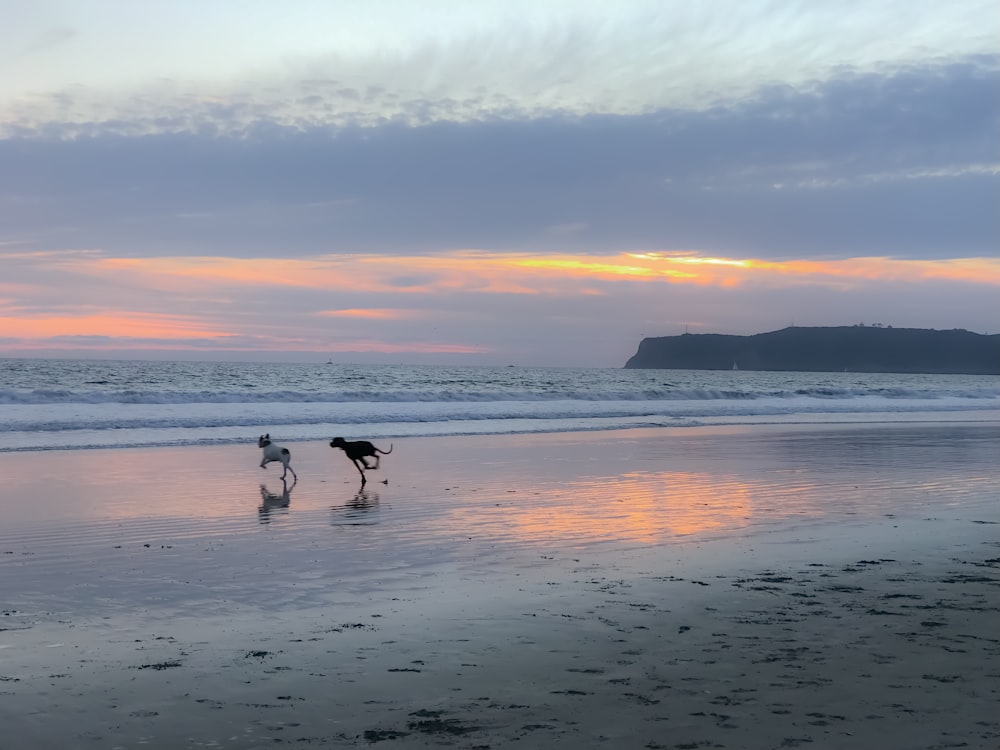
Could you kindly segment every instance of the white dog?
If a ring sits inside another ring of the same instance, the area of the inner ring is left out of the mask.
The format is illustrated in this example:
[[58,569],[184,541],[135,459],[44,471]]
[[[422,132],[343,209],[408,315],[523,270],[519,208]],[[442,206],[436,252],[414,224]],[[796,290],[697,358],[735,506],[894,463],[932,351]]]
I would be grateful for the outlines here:
[[269,434],[259,436],[258,445],[263,450],[263,457],[259,467],[265,468],[268,463],[277,461],[283,463],[284,471],[281,478],[284,479],[289,470],[297,482],[297,475],[290,465],[290,451],[286,448],[277,445],[271,442]]

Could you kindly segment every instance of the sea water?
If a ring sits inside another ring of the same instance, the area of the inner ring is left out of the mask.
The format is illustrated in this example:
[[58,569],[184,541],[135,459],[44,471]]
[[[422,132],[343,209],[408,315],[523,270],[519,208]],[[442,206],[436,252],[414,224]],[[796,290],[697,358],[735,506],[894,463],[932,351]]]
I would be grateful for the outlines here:
[[339,436],[354,439],[626,429],[636,427],[688,427],[708,424],[854,421],[961,420],[996,419],[1000,408],[1000,379],[995,376],[896,374],[437,366],[20,359],[0,359],[0,451],[218,444],[253,442],[266,431],[282,443]]

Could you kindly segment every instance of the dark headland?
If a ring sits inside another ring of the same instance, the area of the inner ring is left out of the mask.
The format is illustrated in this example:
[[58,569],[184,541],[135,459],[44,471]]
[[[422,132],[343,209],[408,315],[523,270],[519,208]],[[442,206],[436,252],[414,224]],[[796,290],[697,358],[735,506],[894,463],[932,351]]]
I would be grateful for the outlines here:
[[637,352],[624,366],[628,369],[678,369],[792,371],[831,372],[836,371],[909,373],[1000,374],[1000,335],[984,335],[958,329],[948,330],[898,328],[874,326],[845,326],[841,327],[789,327],[781,330],[747,336],[715,334],[687,334],[642,339]]

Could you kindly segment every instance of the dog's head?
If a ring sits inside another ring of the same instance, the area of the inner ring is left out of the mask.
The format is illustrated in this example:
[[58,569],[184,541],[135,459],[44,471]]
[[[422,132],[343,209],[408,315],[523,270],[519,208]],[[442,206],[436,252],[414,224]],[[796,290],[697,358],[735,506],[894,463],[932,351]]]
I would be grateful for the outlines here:
[[263,448],[271,444],[269,433],[259,437],[258,442],[258,447]]
[[334,437],[330,443],[330,447],[341,448],[346,445],[345,439],[341,437]]

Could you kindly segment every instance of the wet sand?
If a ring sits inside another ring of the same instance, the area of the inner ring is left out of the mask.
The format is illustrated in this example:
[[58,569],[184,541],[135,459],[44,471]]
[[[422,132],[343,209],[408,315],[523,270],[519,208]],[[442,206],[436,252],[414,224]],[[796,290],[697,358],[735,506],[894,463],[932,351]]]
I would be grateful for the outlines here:
[[0,749],[71,748],[455,747],[460,748],[996,748],[1000,742],[1000,485],[994,466],[1000,437],[995,425],[908,425],[902,426],[751,427],[402,440],[361,492],[356,472],[343,455],[318,444],[289,444],[299,482],[282,486],[277,465],[261,471],[256,446],[1,454],[5,491],[0,544]]

